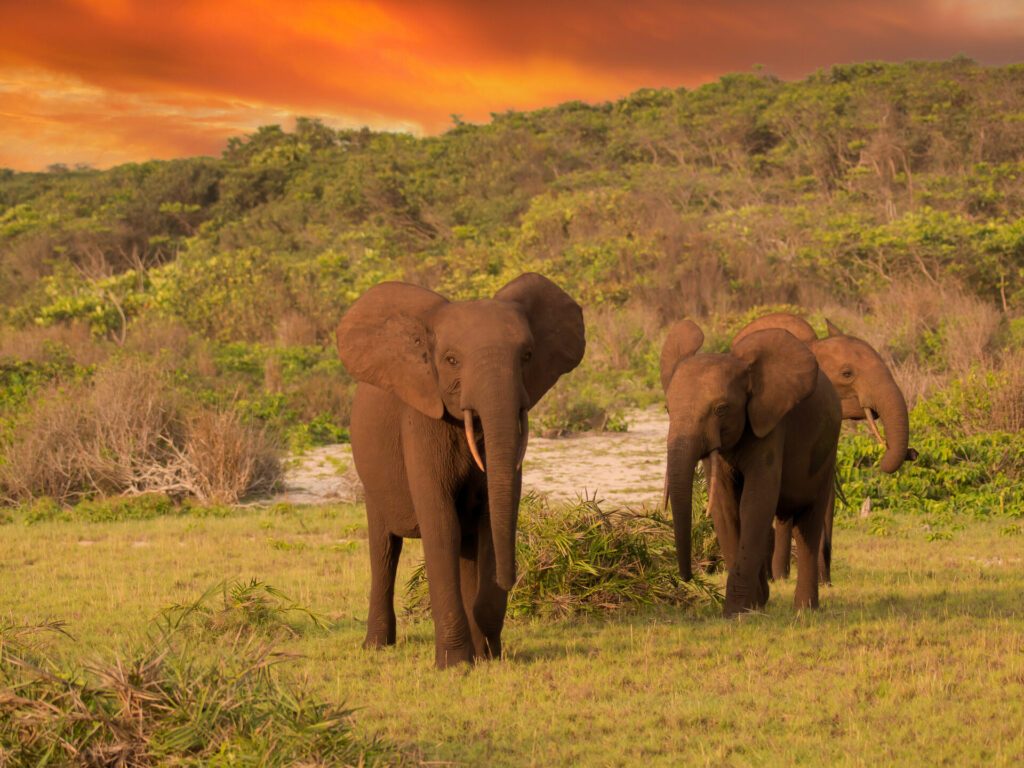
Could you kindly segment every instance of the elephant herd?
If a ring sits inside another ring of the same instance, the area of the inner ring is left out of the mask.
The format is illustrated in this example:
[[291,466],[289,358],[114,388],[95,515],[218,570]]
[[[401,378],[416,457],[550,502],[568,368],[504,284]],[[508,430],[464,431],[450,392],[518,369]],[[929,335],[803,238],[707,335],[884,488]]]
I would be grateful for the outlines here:
[[[508,595],[516,580],[515,540],[530,410],[562,375],[579,365],[586,349],[582,308],[542,274],[526,273],[507,284],[490,299],[450,302],[435,292],[406,283],[384,282],[370,289],[351,306],[336,329],[340,359],[358,382],[352,411],[351,440],[355,467],[365,487],[372,586],[364,647],[379,647],[395,643],[394,587],[403,538],[422,538],[435,634],[435,660],[438,667],[499,656]],[[829,326],[829,337],[819,340],[807,322],[786,313],[756,319],[737,335],[728,354],[702,353],[703,332],[688,319],[670,327],[661,356],[661,374],[670,420],[667,450],[666,503],[671,500],[679,573],[691,579],[692,486],[697,462],[703,462],[709,490],[709,508],[728,572],[724,612],[727,617],[765,605],[770,572],[777,579],[788,573],[792,536],[797,544],[797,608],[817,606],[819,580],[829,580],[837,444],[842,419],[866,419],[881,442],[875,419],[883,421],[888,442],[880,468],[892,473],[909,457],[907,408],[903,396],[880,356],[866,343]]]

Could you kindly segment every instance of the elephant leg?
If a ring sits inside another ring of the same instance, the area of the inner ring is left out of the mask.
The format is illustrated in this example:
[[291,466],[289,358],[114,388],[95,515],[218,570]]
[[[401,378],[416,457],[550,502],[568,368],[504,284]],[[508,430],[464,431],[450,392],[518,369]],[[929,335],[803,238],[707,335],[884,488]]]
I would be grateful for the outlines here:
[[767,603],[770,595],[771,567],[774,544],[774,538],[769,531],[769,535],[766,538],[766,549],[762,567],[759,572],[758,585],[758,593],[755,604],[759,608],[763,608]]
[[723,612],[727,618],[757,608],[762,598],[767,601],[767,582],[764,572],[766,564],[767,547],[774,513],[778,503],[780,482],[778,468],[769,465],[761,468],[758,473],[745,479],[743,492],[739,503],[740,535],[734,570],[728,574]]
[[437,667],[443,669],[461,662],[467,662],[473,659],[473,642],[468,620],[463,604],[460,585],[460,566],[461,536],[454,508],[449,508],[439,516],[426,519],[420,514],[422,536],[435,634],[435,660]]
[[474,605],[477,596],[479,580],[478,547],[479,531],[471,531],[463,535],[459,559],[460,589],[463,608],[466,615],[472,641],[475,656],[481,658],[486,656],[486,641],[483,633],[474,615]]
[[714,503],[709,508],[708,512],[712,520],[726,569],[732,571],[739,537],[739,523],[738,504],[732,476],[732,470],[720,456],[716,459],[704,459],[702,463],[705,476],[709,485],[709,494],[712,474],[711,469],[711,460],[717,460],[719,464],[714,492]]
[[819,555],[819,579],[822,584],[831,585],[832,536],[835,504],[835,490],[834,485],[830,491],[830,497],[825,510]]
[[793,519],[789,518],[785,520],[776,518],[774,525],[774,543],[771,567],[773,580],[784,580],[789,577],[791,560]]
[[794,527],[797,555],[797,582],[794,601],[796,609],[817,608],[819,599],[818,590],[818,559],[822,533],[825,502],[817,502],[813,507],[803,510],[795,519]]
[[489,516],[486,512],[481,518],[478,529],[477,570],[477,590],[471,613],[474,622],[482,634],[485,645],[480,655],[485,658],[500,658],[502,651],[501,635],[507,610],[508,592],[498,585],[495,554]]
[[396,641],[396,618],[394,608],[394,589],[397,569],[403,544],[403,538],[388,533],[379,515],[373,513],[373,503],[367,501],[369,535],[368,539],[371,570],[371,580],[370,601],[367,622],[367,633],[363,644],[363,648],[377,648],[388,645],[393,645]]

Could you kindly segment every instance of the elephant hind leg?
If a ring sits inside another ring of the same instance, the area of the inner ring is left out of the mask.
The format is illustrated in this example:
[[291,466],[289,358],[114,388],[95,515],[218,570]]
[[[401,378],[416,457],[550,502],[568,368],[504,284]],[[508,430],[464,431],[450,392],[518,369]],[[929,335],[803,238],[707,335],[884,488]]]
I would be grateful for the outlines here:
[[774,544],[771,562],[772,579],[778,581],[787,579],[790,574],[790,569],[792,545],[793,518],[785,519],[776,518],[774,522]]
[[818,563],[819,551],[821,542],[824,510],[822,505],[817,505],[805,510],[796,517],[794,526],[797,554],[797,582],[794,600],[796,609],[817,608],[819,600],[818,590],[819,584]]
[[394,591],[396,574],[403,543],[403,539],[388,532],[381,521],[370,519],[369,544],[371,567],[371,583],[370,602],[367,623],[367,633],[363,644],[364,648],[377,648],[394,644],[396,640],[396,618],[394,608]]
[[835,500],[835,491],[834,486],[831,491],[829,500],[825,511],[819,556],[819,579],[822,584],[831,585],[832,538]]

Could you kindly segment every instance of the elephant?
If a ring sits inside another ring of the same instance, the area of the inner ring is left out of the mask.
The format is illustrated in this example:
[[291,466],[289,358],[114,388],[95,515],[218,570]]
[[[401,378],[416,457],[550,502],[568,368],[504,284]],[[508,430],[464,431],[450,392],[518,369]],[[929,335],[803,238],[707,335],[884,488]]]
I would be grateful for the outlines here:
[[[897,471],[905,460],[914,460],[918,453],[909,446],[909,422],[906,401],[892,374],[877,351],[863,340],[844,333],[826,319],[828,338],[819,339],[810,324],[799,316],[788,313],[774,313],[757,319],[746,326],[734,337],[733,344],[753,333],[768,328],[780,328],[786,330],[808,345],[822,370],[832,383],[841,399],[843,420],[867,420],[872,433],[886,450],[880,462],[881,470],[889,474]],[[785,578],[789,573],[791,529],[784,523],[776,526],[772,571],[773,579]],[[819,559],[819,571],[823,582],[831,583],[832,534],[834,511],[834,499],[826,513]],[[875,420],[880,418],[886,434],[883,439]]]
[[[715,519],[716,534],[730,564],[723,612],[726,617],[764,606],[768,599],[767,567],[769,534],[773,519],[793,522],[798,544],[798,578],[794,603],[798,609],[818,606],[818,545],[833,482],[841,416],[839,397],[806,345],[782,329],[769,329],[750,334],[725,354],[698,353],[705,337],[697,324],[685,319],[671,326],[661,354],[661,377],[669,413],[666,473],[680,577],[691,580],[692,485],[697,461],[706,460],[712,471],[708,492],[729,497],[723,507],[734,514]],[[720,465],[729,468],[725,476],[717,475]]]
[[394,585],[403,538],[422,538],[435,636],[435,662],[438,669],[478,659],[499,657],[508,593],[516,581],[515,541],[524,459],[528,438],[528,412],[558,379],[581,363],[586,348],[582,308],[560,288],[541,274],[526,273],[508,283],[489,299],[453,302],[430,290],[403,282],[383,282],[366,291],[346,312],[336,331],[339,357],[357,382],[350,431],[354,463],[365,488],[371,573],[369,609],[364,647],[375,648],[396,643]]

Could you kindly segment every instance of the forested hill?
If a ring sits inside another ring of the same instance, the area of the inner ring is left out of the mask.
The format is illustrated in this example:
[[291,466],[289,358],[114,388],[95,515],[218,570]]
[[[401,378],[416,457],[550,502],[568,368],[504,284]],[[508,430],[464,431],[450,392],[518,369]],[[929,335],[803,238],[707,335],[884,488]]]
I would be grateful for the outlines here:
[[221,157],[130,164],[103,171],[55,168],[46,173],[0,172],[0,297],[7,326],[45,325],[81,317],[100,335],[121,336],[142,314],[167,314],[195,332],[220,340],[267,341],[297,317],[324,341],[346,304],[371,284],[388,277],[412,280],[457,297],[486,294],[523,270],[542,270],[590,306],[644,303],[664,321],[686,314],[719,315],[765,304],[855,304],[906,276],[935,285],[951,279],[1005,313],[1020,313],[1024,288],[1024,65],[990,68],[956,58],[945,62],[838,66],[789,84],[766,74],[735,74],[694,90],[641,90],[617,102],[595,105],[572,102],[534,112],[497,114],[486,126],[460,123],[438,138],[331,129],[314,119],[299,119],[293,133],[272,125],[230,143]]

